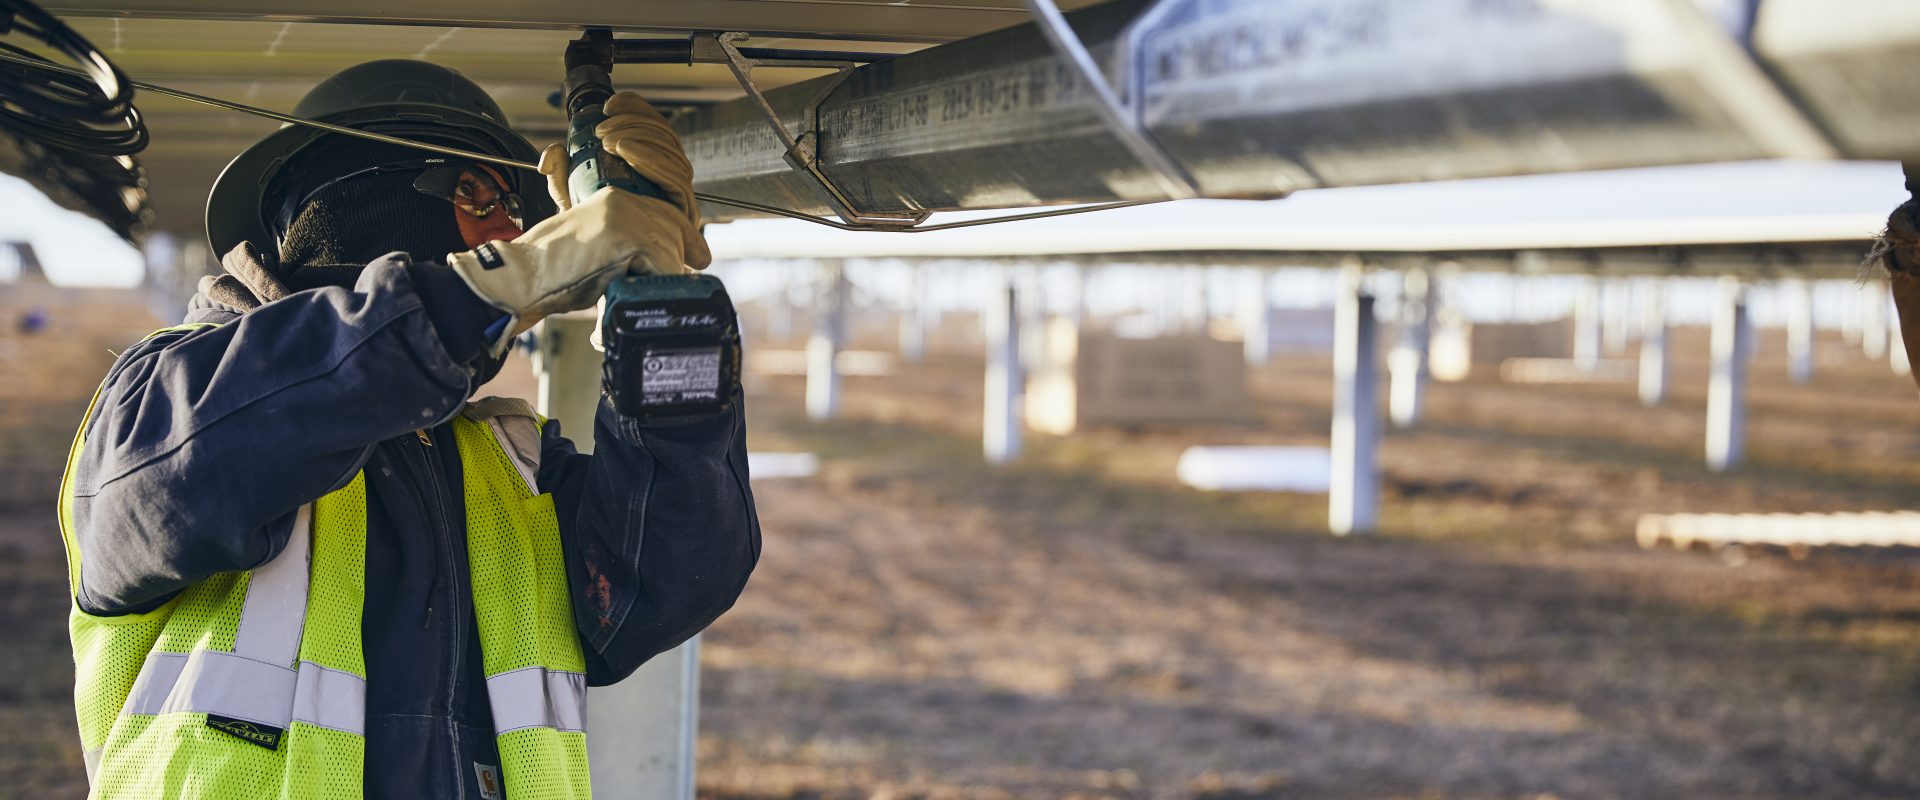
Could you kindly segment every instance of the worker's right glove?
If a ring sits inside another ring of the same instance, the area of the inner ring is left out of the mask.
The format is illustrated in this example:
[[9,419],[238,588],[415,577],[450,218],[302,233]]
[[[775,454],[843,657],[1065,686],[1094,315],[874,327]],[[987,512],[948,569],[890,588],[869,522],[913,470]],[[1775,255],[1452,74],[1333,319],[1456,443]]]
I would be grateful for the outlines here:
[[593,306],[613,281],[631,270],[669,274],[688,272],[683,256],[688,237],[699,237],[676,205],[612,188],[603,188],[586,200],[538,224],[514,240],[487,242],[471,251],[449,255],[448,262],[479,298],[511,315],[489,341],[489,352],[496,357],[503,353],[513,338],[548,315]]

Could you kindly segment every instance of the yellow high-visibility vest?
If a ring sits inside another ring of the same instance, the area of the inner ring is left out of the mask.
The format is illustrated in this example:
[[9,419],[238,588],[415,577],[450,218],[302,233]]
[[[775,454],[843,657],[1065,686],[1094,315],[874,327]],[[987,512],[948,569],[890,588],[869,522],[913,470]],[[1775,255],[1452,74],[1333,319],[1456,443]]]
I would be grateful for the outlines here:
[[[327,800],[362,797],[366,687],[361,634],[367,513],[364,474],[297,511],[291,538],[278,557],[256,569],[209,576],[148,613],[107,617],[72,608],[69,625],[76,666],[75,704],[92,799]],[[514,800],[578,800],[591,797],[585,742],[585,665],[573,619],[552,495],[537,492],[540,420],[523,401],[488,399],[472,404],[451,424],[463,468],[468,550],[474,605],[506,794]],[[73,478],[87,423],[75,438],[60,499],[60,524],[68,555],[71,594],[77,595],[82,564],[72,528]]]

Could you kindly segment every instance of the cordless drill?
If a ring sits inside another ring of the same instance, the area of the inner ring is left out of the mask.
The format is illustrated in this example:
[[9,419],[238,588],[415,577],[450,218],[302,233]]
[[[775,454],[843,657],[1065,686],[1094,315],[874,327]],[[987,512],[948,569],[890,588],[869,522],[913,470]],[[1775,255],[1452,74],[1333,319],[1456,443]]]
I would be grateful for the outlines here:
[[[708,413],[728,409],[740,383],[741,348],[736,314],[725,287],[717,278],[706,275],[629,274],[614,281],[607,291],[600,331],[605,354],[603,384],[617,412],[641,419]],[[661,186],[638,174],[617,154],[606,152],[594,130],[605,117],[602,106],[611,95],[612,42],[608,31],[594,29],[568,46],[565,56],[564,108],[569,118],[567,146],[571,168],[567,187],[575,204],[607,186],[672,202]]]

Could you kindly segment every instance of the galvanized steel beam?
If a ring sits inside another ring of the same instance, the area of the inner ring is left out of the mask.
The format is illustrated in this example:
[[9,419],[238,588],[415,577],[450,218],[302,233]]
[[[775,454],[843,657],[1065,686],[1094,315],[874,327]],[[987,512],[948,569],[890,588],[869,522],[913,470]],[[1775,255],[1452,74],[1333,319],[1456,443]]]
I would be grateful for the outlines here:
[[[1817,40],[1775,22],[1766,3],[1750,40],[1745,26],[1719,23],[1689,4],[1659,0],[1433,0],[1422,2],[1303,0],[1119,0],[1069,15],[1078,36],[1141,115],[1145,132],[1208,197],[1271,197],[1309,188],[1776,157],[1820,158],[1920,156],[1920,125],[1887,125],[1920,101],[1895,109],[1808,101],[1808,92],[1855,86],[1850,97],[1873,103],[1901,102],[1920,73],[1920,10],[1883,4],[1900,23],[1854,33],[1817,27]],[[769,92],[766,98],[790,129],[817,132],[817,163],[862,211],[891,213],[1163,198],[1162,180],[1116,137],[1088,85],[1029,23]],[[810,181],[781,159],[785,150],[756,107],[740,101],[697,110],[676,119],[695,162],[701,191],[818,213],[830,210]],[[1783,20],[1802,15],[1802,0],[1779,0]],[[739,210],[709,208],[714,220],[737,216]],[[1156,5],[1150,30],[1132,26]],[[1771,69],[1792,77],[1788,87],[1773,82]]]

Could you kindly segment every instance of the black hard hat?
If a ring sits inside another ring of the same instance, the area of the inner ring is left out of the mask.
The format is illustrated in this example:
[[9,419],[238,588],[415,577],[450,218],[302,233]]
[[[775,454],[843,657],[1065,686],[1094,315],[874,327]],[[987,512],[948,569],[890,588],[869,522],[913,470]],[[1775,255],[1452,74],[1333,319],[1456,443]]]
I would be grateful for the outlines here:
[[[509,126],[504,111],[480,86],[450,68],[419,60],[395,59],[366,62],[346,69],[319,83],[300,100],[293,112],[295,116],[527,162],[538,162],[538,150]],[[302,151],[323,138],[345,136],[290,123],[239,154],[220,174],[210,192],[206,213],[207,234],[214,253],[224,254],[243,241],[251,241],[264,253],[276,252],[277,243],[270,221],[278,210],[280,198],[273,196],[272,183]],[[551,215],[554,210],[542,184],[527,180],[526,170],[498,167],[527,206],[528,224]],[[429,151],[419,150],[421,157],[433,156]]]

